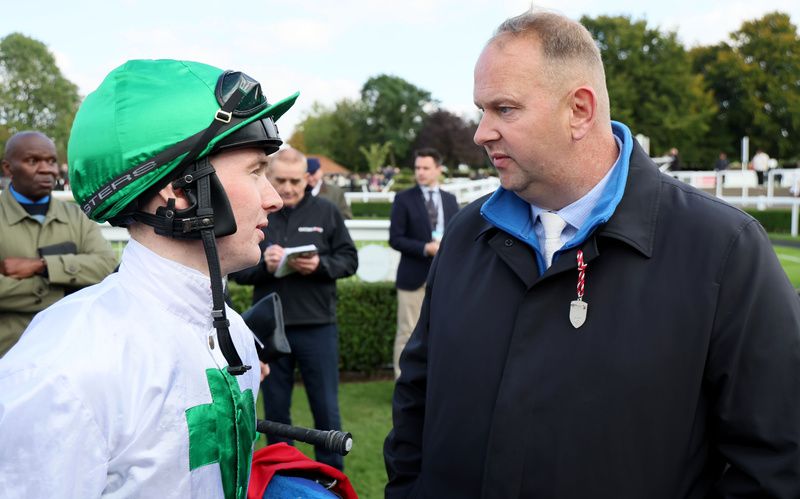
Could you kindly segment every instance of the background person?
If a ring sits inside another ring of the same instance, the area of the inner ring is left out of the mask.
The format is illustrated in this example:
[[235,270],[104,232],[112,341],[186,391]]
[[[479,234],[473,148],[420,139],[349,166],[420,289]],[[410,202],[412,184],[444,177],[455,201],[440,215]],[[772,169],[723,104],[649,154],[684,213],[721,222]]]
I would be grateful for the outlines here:
[[311,195],[327,199],[336,205],[344,219],[352,219],[352,213],[351,208],[347,202],[342,189],[338,186],[330,182],[324,180],[319,158],[308,157],[307,160],[308,185],[311,189]]
[[393,360],[395,379],[400,376],[399,358],[417,322],[425,292],[425,281],[432,261],[437,252],[446,225],[459,209],[455,196],[440,189],[438,180],[442,173],[441,156],[434,148],[425,148],[415,152],[414,169],[417,185],[397,194],[394,200],[390,217],[389,242],[390,246],[401,253],[401,257],[396,276],[397,298],[397,329],[393,352]]
[[720,152],[717,160],[715,161],[714,168],[715,171],[723,171],[728,169],[730,163],[725,152]]
[[[338,403],[338,331],[336,323],[336,280],[353,275],[358,265],[357,251],[341,215],[335,206],[327,200],[312,196],[307,188],[307,161],[303,154],[292,148],[285,148],[269,158],[268,178],[283,200],[283,209],[269,215],[269,230],[260,246],[263,253],[262,260],[255,266],[231,276],[237,283],[254,285],[253,304],[273,291],[281,297],[286,335],[293,353],[270,364],[270,377],[261,385],[266,419],[291,425],[290,413],[295,367],[299,368],[307,394],[316,429],[324,430],[341,430],[341,422]],[[317,251],[312,254],[289,259],[288,264],[294,272],[282,277],[275,275],[286,248],[308,245],[315,244]],[[344,465],[341,455],[316,446],[315,455],[317,460],[341,470]],[[284,438],[268,435],[269,444],[288,440]]]
[[4,498],[189,497],[245,498],[256,431],[255,397],[260,378],[252,334],[239,315],[222,303],[222,275],[257,263],[267,214],[280,208],[282,202],[264,176],[267,158],[281,143],[273,122],[293,104],[297,95],[269,105],[258,83],[247,75],[189,61],[132,60],[113,70],[80,107],[73,125],[68,148],[73,192],[80,207],[95,221],[127,226],[131,234],[118,271],[99,284],[76,292],[37,316],[18,343],[0,362],[0,490]]
[[766,173],[769,169],[770,158],[766,152],[759,148],[756,152],[751,161],[752,168],[756,173],[758,181],[758,185],[763,185]]
[[116,264],[116,257],[110,245],[103,237],[98,225],[87,218],[76,204],[59,201],[51,196],[58,177],[58,162],[55,145],[51,139],[39,132],[28,131],[15,134],[6,142],[1,168],[10,180],[10,187],[0,195],[0,358],[12,347],[35,315],[73,291],[100,281],[113,270]]
[[491,159],[502,183],[496,192],[463,208],[449,226],[429,275],[420,320],[401,357],[393,404],[393,426],[384,447],[388,476],[387,497],[671,499],[702,497],[800,498],[800,303],[761,225],[745,213],[659,172],[625,125],[612,121],[600,50],[581,24],[552,13],[530,12],[505,21],[484,48],[474,70],[474,101],[483,114],[474,137]]

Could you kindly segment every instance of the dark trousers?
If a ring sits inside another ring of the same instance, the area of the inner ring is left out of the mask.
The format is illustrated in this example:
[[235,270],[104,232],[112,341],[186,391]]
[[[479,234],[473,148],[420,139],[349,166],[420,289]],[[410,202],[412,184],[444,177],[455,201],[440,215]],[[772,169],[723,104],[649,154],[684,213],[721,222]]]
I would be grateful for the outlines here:
[[[261,384],[264,401],[266,419],[291,425],[290,412],[295,366],[298,366],[305,386],[316,430],[341,430],[341,423],[338,402],[338,330],[335,324],[305,326],[286,326],[285,331],[292,350],[292,354],[270,363],[270,374]],[[343,456],[315,447],[316,460],[343,470]],[[289,439],[268,435],[268,443],[286,442],[292,443]]]

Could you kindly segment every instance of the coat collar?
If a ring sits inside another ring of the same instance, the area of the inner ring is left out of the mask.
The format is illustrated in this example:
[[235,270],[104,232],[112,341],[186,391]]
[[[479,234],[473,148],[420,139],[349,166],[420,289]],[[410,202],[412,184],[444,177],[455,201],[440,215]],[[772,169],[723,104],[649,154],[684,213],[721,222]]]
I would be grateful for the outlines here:
[[[13,225],[18,223],[27,218],[33,219],[18,202],[9,191],[4,191],[0,196],[0,207],[5,214],[8,225]],[[69,223],[69,220],[66,207],[63,203],[56,199],[51,194],[50,205],[43,225],[47,225],[52,219],[63,223]]]
[[[628,173],[623,195],[613,214],[608,221],[597,228],[594,236],[613,238],[628,245],[646,257],[652,257],[659,212],[662,176],[657,167],[642,149],[637,142],[633,141]],[[485,235],[490,239],[498,232],[510,235],[481,217],[481,222],[475,236],[476,240]],[[581,246],[588,260],[596,257],[599,253],[595,237],[590,236]],[[475,202],[480,206],[487,200],[489,195]],[[562,265],[557,262],[551,269],[558,272]],[[569,259],[568,268],[575,268],[575,260]]]
[[636,141],[631,155],[629,172],[624,194],[614,213],[607,223],[599,228],[598,236],[614,238],[629,245],[648,258],[653,256],[656,229],[660,203],[662,176],[657,167],[638,144]]

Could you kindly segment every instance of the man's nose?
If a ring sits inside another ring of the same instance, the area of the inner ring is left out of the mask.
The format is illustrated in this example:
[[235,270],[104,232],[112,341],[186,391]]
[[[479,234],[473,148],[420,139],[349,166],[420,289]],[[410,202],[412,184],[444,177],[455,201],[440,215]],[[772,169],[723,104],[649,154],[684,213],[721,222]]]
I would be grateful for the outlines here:
[[499,139],[499,133],[490,125],[489,120],[485,114],[481,118],[473,138],[474,142],[479,146],[483,146],[487,143]]

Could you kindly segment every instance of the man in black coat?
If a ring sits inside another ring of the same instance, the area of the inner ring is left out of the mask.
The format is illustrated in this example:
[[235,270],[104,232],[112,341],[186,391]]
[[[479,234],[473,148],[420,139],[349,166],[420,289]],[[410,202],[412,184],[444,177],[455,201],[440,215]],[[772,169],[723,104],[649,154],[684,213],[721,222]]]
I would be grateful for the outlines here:
[[394,345],[394,364],[395,378],[400,376],[399,361],[400,354],[407,342],[418,319],[425,291],[424,284],[432,261],[437,252],[446,225],[458,210],[458,205],[455,196],[439,188],[438,180],[442,173],[441,156],[438,151],[432,148],[424,148],[415,152],[415,179],[418,185],[397,194],[392,205],[389,242],[390,246],[401,253],[401,259],[397,270],[396,283],[398,299],[397,312],[397,330]]
[[597,46],[584,26],[556,14],[530,12],[504,22],[482,52],[475,69],[474,103],[484,112],[474,137],[494,163],[503,187],[461,210],[451,223],[431,269],[419,322],[403,353],[393,401],[393,427],[383,447],[389,477],[386,497],[673,499],[715,497],[800,498],[800,304],[761,226],[749,215],[660,172],[621,123],[612,122],[602,63]]
[[[265,415],[268,420],[291,424],[290,411],[295,365],[299,367],[306,389],[316,428],[322,430],[341,429],[338,401],[338,330],[336,324],[336,280],[353,275],[358,266],[357,251],[337,207],[327,200],[312,196],[307,188],[307,167],[305,155],[294,149],[286,148],[269,157],[268,178],[282,198],[284,206],[280,211],[270,214],[264,240],[261,244],[263,256],[258,265],[231,275],[238,283],[254,285],[253,304],[271,292],[277,292],[282,301],[285,331],[293,353],[270,364],[270,374],[261,385],[264,396]],[[343,457],[318,446],[315,450],[317,460],[343,470]],[[313,244],[317,251],[297,253],[280,265],[284,256],[290,249]],[[279,437],[268,436],[270,444],[286,440]]]

